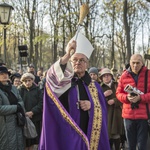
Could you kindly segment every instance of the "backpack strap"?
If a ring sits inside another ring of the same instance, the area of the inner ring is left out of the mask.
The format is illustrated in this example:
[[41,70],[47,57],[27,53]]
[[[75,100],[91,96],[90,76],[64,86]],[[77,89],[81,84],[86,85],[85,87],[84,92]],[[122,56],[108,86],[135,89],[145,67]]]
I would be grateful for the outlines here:
[[[144,93],[147,93],[147,88],[148,74],[148,70],[147,68],[145,75],[145,80],[144,89]],[[147,111],[148,119],[150,119],[150,115],[149,110],[148,103],[146,103],[146,107]]]

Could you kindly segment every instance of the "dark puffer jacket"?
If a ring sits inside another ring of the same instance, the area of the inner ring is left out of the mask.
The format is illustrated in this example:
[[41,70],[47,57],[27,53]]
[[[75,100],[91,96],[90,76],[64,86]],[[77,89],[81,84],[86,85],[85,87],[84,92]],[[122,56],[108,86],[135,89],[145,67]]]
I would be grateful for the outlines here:
[[127,70],[123,73],[120,79],[117,90],[116,91],[116,96],[123,104],[122,117],[128,119],[147,119],[146,103],[150,103],[150,71],[148,71],[148,77],[147,88],[147,92],[146,94],[142,94],[140,95],[141,99],[140,103],[138,104],[139,108],[132,109],[131,107],[131,103],[127,100],[127,92],[124,91],[124,89],[128,83],[129,84],[133,86],[134,87],[135,87],[144,93],[145,73],[147,69],[146,67],[143,67],[140,72],[138,78],[137,85],[135,82],[132,76],[131,77],[131,73]]

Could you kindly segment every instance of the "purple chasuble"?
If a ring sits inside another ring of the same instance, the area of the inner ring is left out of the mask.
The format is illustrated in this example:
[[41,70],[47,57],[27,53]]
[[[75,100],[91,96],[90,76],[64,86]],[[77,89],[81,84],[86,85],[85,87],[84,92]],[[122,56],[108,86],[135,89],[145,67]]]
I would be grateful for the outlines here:
[[[80,111],[77,107],[76,102],[77,104],[77,93],[76,88],[74,88],[70,89],[69,95],[68,99],[70,104],[69,105],[70,114],[67,112],[59,100],[54,94],[51,90],[47,83],[46,88],[44,92],[44,99],[43,118],[43,122],[41,135],[39,147],[39,150],[110,150],[107,129],[107,113],[105,101],[103,93],[98,83],[94,84],[97,90],[97,94],[95,94],[92,98],[91,93],[95,93],[94,88],[89,91],[89,88],[85,85],[84,84],[85,87],[91,103],[91,108],[89,112],[89,119],[87,135],[86,136],[82,130],[81,130],[79,126],[80,116]],[[94,102],[93,100],[94,96],[96,97]]]

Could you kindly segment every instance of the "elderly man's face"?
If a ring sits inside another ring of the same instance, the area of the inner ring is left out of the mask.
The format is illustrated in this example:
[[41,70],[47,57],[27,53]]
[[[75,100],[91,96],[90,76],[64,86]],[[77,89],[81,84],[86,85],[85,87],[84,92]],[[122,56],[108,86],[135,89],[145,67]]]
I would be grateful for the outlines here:
[[132,72],[134,72],[135,74],[139,74],[138,73],[142,67],[143,65],[142,57],[140,55],[136,55],[136,54],[132,56],[131,57],[130,61],[130,65]]
[[88,64],[88,60],[84,54],[76,53],[71,57],[71,61],[73,68],[74,72],[78,74],[83,74],[84,75],[85,74],[85,70],[87,69]]

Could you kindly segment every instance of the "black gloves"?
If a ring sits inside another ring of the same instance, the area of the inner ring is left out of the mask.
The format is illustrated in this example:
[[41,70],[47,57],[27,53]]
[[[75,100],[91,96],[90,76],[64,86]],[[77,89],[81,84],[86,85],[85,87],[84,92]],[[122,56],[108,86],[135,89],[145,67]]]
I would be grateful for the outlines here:
[[135,103],[131,103],[131,108],[134,109],[139,108],[139,101]]
[[23,108],[18,102],[17,107],[17,112],[20,112],[24,117],[25,115],[25,113]]
[[21,105],[18,103],[17,106],[17,112],[22,112],[23,109]]
[[24,110],[20,104],[18,102],[17,107],[17,113],[16,111],[17,118],[17,122],[18,126],[23,127],[25,125],[26,121],[25,114]]

